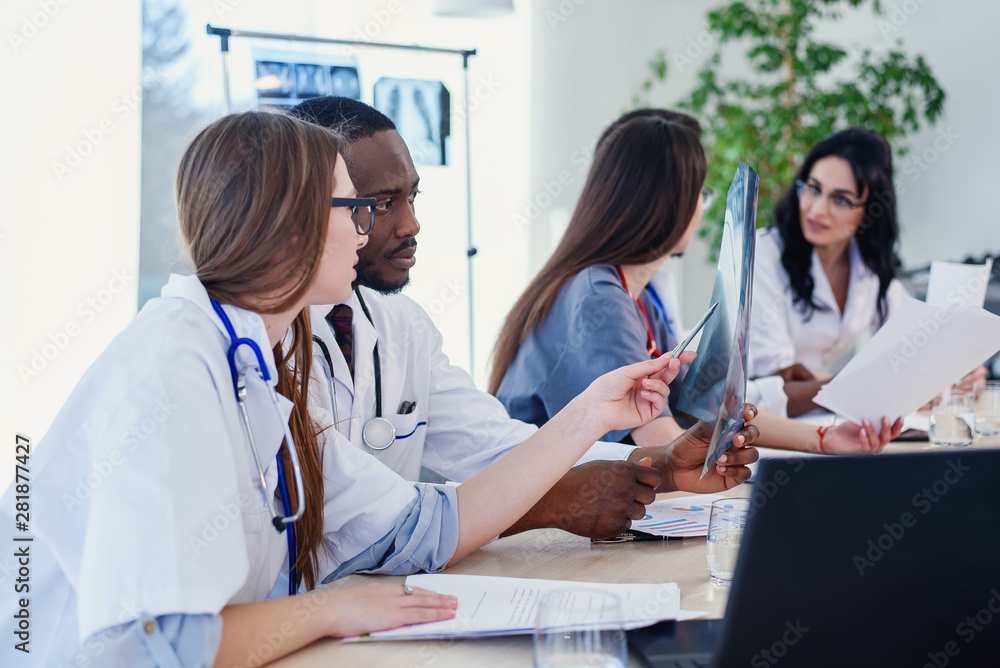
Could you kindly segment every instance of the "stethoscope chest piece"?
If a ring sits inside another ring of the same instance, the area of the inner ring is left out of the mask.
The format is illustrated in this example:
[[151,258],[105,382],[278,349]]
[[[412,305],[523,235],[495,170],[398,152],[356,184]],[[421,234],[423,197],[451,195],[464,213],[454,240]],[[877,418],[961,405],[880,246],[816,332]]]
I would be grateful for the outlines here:
[[367,422],[362,431],[362,437],[366,445],[372,449],[379,451],[384,450],[394,443],[396,436],[395,426],[387,419],[380,417],[375,417]]

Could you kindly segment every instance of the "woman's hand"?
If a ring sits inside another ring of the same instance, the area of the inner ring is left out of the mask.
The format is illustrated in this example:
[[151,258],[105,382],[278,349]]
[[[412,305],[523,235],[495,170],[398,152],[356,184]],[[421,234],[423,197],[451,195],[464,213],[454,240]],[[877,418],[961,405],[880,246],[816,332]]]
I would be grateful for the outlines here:
[[450,619],[455,616],[458,603],[456,596],[444,595],[414,586],[411,594],[406,595],[401,583],[374,583],[339,590],[319,589],[306,595],[318,597],[316,602],[335,617],[328,635],[335,637],[348,637],[415,624]]
[[646,423],[663,413],[667,405],[666,399],[669,394],[669,384],[677,376],[681,364],[690,363],[697,355],[692,351],[686,351],[676,360],[668,353],[658,358],[622,367],[597,378],[578,398],[586,403],[588,415],[599,421],[601,433],[623,429],[630,429]]
[[744,404],[744,427],[733,437],[733,444],[703,478],[701,475],[714,429],[714,425],[704,422],[699,422],[675,440],[669,447],[666,461],[655,463],[664,472],[664,482],[657,492],[680,490],[697,493],[709,493],[727,490],[749,479],[751,472],[747,465],[758,460],[759,454],[755,447],[747,447],[759,438],[759,429],[754,425],[750,424],[757,415],[757,408],[750,404]]
[[830,454],[873,454],[878,452],[890,441],[898,437],[902,430],[902,417],[898,418],[891,426],[883,416],[881,423],[881,434],[877,433],[872,423],[866,420],[860,426],[852,422],[848,422],[834,426],[825,432],[821,440],[821,451]]

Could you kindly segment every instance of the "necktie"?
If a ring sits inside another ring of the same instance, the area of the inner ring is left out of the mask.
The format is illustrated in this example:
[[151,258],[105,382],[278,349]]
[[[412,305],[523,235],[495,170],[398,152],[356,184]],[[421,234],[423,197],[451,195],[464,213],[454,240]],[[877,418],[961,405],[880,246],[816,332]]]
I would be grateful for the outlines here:
[[353,379],[354,372],[353,365],[353,331],[352,308],[344,304],[337,304],[326,317],[326,319],[334,329],[335,337],[339,347],[343,355]]

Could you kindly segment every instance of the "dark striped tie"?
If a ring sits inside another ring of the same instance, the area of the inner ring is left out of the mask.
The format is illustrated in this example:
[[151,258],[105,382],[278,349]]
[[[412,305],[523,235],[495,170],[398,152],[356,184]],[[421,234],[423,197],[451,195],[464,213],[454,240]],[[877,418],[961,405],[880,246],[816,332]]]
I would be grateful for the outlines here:
[[337,304],[325,318],[333,328],[337,342],[347,364],[352,378],[354,374],[353,361],[353,336],[352,309],[348,305],[342,304]]

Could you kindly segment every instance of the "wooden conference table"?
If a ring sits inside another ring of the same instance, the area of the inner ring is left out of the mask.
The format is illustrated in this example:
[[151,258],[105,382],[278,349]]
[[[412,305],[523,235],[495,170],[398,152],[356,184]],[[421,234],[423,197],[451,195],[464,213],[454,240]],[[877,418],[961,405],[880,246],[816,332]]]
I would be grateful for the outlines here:
[[[587,539],[556,530],[537,530],[493,541],[444,572],[449,573],[550,579],[572,581],[626,583],[677,582],[681,590],[681,609],[705,611],[705,618],[721,618],[724,614],[729,590],[711,584],[707,571],[705,539],[696,538],[653,542],[593,544]],[[365,668],[428,667],[443,668],[477,666],[532,666],[532,640],[529,635],[493,639],[377,642],[349,644],[330,639],[321,640],[273,664],[282,668],[304,668],[336,666],[361,666]],[[352,575],[326,586],[336,588],[352,587],[372,581],[403,583],[404,577]],[[927,442],[891,443],[883,452],[911,452],[933,449]],[[728,492],[733,496],[749,496],[752,485],[744,484]],[[778,451],[762,449],[762,457],[785,454]],[[977,443],[975,447],[1000,447],[998,443]],[[659,496],[663,498],[689,495],[683,492]],[[629,666],[642,665],[633,655]]]

